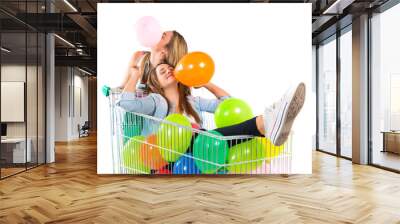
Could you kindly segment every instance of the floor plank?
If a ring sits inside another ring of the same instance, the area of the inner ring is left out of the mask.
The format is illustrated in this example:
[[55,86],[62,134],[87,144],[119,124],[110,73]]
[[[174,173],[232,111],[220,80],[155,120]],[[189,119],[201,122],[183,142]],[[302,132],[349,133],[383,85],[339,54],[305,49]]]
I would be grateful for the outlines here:
[[318,152],[313,152],[313,175],[293,175],[286,177],[275,175],[265,176],[201,177],[146,177],[124,176],[102,176],[96,174],[96,138],[92,136],[81,140],[68,143],[58,143],[56,147],[56,163],[37,168],[0,181],[0,223],[179,223],[388,223],[400,223],[400,175],[372,167],[351,164],[351,162]]

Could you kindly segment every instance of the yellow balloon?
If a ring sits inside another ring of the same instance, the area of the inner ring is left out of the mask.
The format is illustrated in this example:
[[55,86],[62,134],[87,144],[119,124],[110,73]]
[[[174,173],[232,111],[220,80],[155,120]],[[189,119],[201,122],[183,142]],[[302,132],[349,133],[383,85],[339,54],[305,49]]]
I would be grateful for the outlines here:
[[283,144],[279,146],[275,146],[269,139],[263,138],[263,143],[265,146],[266,154],[266,158],[269,160],[280,155],[284,151],[285,147],[285,144]]
[[253,140],[249,140],[253,142],[253,147],[266,149],[265,150],[265,157],[263,157],[267,160],[269,160],[282,154],[285,149],[285,144],[283,144],[280,146],[276,146],[268,139],[264,137],[255,137]]
[[285,148],[285,144],[279,146],[275,146],[270,140],[263,137],[256,137],[248,141],[233,146],[229,149],[228,160],[228,164],[226,168],[230,173],[246,173],[252,170],[260,168],[264,161],[269,164],[273,158],[279,156],[284,152]]
[[246,173],[252,170],[256,169],[262,165],[263,160],[265,160],[265,145],[263,142],[262,138],[255,138],[250,140],[233,146],[229,149],[228,160],[229,164],[227,168],[231,173]]

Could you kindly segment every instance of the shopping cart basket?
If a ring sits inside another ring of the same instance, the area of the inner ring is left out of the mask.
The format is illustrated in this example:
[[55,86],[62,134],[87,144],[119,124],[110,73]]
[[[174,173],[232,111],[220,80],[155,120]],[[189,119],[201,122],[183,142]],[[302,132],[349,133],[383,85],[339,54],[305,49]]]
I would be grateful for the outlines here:
[[289,136],[287,142],[280,146],[275,146],[268,140],[264,138],[246,135],[236,136],[223,136],[213,130],[215,126],[213,114],[205,112],[201,114],[202,122],[200,130],[193,125],[185,125],[172,122],[167,119],[161,119],[143,114],[127,111],[115,105],[121,94],[120,90],[102,89],[109,100],[111,129],[110,130],[113,170],[114,174],[210,174],[214,175],[233,174],[290,174],[292,161],[292,142],[293,132]]

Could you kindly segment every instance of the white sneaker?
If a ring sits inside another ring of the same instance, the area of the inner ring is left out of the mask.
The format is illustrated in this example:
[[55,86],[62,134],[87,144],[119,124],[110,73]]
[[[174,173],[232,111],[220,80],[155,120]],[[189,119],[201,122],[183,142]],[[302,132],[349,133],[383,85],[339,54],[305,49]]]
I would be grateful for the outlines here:
[[301,83],[296,86],[288,90],[279,102],[275,103],[272,107],[267,107],[264,112],[265,137],[270,139],[273,144],[277,146],[282,145],[286,141],[291,130],[292,125],[295,118],[301,109],[304,103],[305,99],[305,83]]

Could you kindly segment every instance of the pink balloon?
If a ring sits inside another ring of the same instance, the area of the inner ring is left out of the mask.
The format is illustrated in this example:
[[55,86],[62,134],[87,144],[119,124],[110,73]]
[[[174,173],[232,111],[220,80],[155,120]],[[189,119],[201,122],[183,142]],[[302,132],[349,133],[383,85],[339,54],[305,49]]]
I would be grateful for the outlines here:
[[270,174],[271,172],[271,168],[269,162],[268,163],[265,161],[263,161],[262,165],[255,170],[254,170],[250,173],[255,174]]
[[269,160],[263,161],[262,165],[256,169],[250,172],[253,174],[287,174],[291,173],[291,165],[286,163],[288,162],[283,159],[271,159],[273,160]]
[[[193,129],[200,130],[201,128],[199,124],[195,123],[191,123],[191,125]],[[192,134],[194,136],[196,132],[193,131]]]
[[137,21],[135,26],[137,38],[140,44],[146,47],[152,47],[158,43],[161,39],[162,35],[162,30],[160,25],[158,21],[154,18],[150,16],[146,16],[142,17]]
[[199,124],[195,123],[191,123],[192,128],[200,130],[201,128]]

